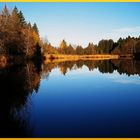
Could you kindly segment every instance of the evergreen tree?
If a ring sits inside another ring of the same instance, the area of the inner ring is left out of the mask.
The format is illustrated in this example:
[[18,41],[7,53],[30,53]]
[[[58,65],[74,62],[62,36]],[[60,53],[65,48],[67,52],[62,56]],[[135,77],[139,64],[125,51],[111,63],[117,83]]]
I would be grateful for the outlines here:
[[68,54],[75,54],[75,51],[71,44],[67,47],[66,52]]
[[17,30],[15,29],[19,30],[20,25],[21,27],[20,23],[20,19],[17,7],[15,5],[15,7],[12,12],[11,17],[11,24],[15,27],[12,27],[14,31],[14,29]]
[[23,14],[21,10],[18,14],[20,21],[21,25],[24,26],[28,24],[26,22]]
[[36,23],[34,23],[32,28],[33,28],[34,31],[38,34],[39,34],[39,31],[37,26]]
[[83,50],[82,46],[77,46],[76,49],[76,54],[79,55],[83,55],[84,53],[84,48]]
[[5,5],[3,9],[1,14],[0,15],[0,38],[1,50],[3,50],[7,53],[8,52],[7,45],[9,41],[9,36],[8,38],[11,27],[10,22],[11,19],[10,14],[6,5]]
[[93,44],[94,43],[89,43],[87,48],[85,48],[85,54],[95,54],[96,50],[95,52],[95,48]]
[[2,13],[2,18],[6,18],[8,21],[9,16],[10,16],[7,6],[5,5],[3,10]]
[[32,27],[30,21],[27,25],[30,30]]

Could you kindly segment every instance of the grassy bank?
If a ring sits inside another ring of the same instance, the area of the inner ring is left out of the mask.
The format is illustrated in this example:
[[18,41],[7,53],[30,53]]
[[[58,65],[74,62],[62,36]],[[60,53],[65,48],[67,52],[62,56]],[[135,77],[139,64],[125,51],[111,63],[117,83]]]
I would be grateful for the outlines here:
[[103,60],[114,59],[118,59],[119,57],[119,55],[107,55],[109,54],[103,55],[98,55],[100,54],[96,55],[68,55],[54,54],[46,54],[45,56],[44,54],[44,59],[45,61],[54,60],[55,61],[56,59],[56,62],[58,58],[60,61],[65,60]]

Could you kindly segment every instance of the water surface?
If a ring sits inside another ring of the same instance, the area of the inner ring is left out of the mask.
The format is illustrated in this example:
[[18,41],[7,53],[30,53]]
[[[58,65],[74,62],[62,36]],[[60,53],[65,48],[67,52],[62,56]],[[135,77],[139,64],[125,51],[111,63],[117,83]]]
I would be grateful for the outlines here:
[[9,67],[0,71],[0,86],[1,90],[0,107],[0,137],[140,137],[140,76],[140,61],[132,60],[111,60],[109,61],[77,61],[73,62],[71,61],[56,63],[54,62],[42,64],[41,68],[32,62],[27,62],[29,63]]

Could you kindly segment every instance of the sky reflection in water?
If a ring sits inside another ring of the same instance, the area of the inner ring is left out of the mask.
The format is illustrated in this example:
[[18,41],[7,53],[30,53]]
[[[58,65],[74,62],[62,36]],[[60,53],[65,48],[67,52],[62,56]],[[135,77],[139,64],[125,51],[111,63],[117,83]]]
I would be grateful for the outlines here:
[[[140,101],[139,89],[140,79],[138,75],[128,76],[125,74],[120,75],[115,71],[111,74],[104,74],[99,72],[97,68],[90,72],[87,67],[83,65],[82,69],[73,70],[68,72],[65,76],[60,72],[58,68],[54,69],[50,74],[48,80],[44,79],[41,82],[41,86],[39,92],[33,100],[34,104],[30,120],[36,119],[35,128],[33,135],[39,136],[56,137],[131,137],[135,137],[140,136],[140,123],[139,119],[140,115]],[[38,118],[34,118],[34,113],[37,112],[35,116]]]

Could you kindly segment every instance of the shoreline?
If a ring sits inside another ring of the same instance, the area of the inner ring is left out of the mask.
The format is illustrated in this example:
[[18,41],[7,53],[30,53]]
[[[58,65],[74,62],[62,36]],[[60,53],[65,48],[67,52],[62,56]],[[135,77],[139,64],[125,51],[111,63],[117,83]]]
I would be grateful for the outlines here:
[[114,54],[103,54],[87,55],[76,55],[60,54],[46,54],[43,56],[43,60],[45,61],[48,60],[52,61],[60,59],[61,60],[71,60],[69,61],[78,60],[104,60],[119,59],[132,59],[135,57],[131,54],[126,54],[122,55]]
[[48,60],[60,59],[63,60],[61,59],[66,60],[102,60],[115,59],[119,59],[119,55],[104,54],[99,55],[101,54],[89,55],[70,55],[56,54],[47,54],[43,56],[43,58],[45,61]]

